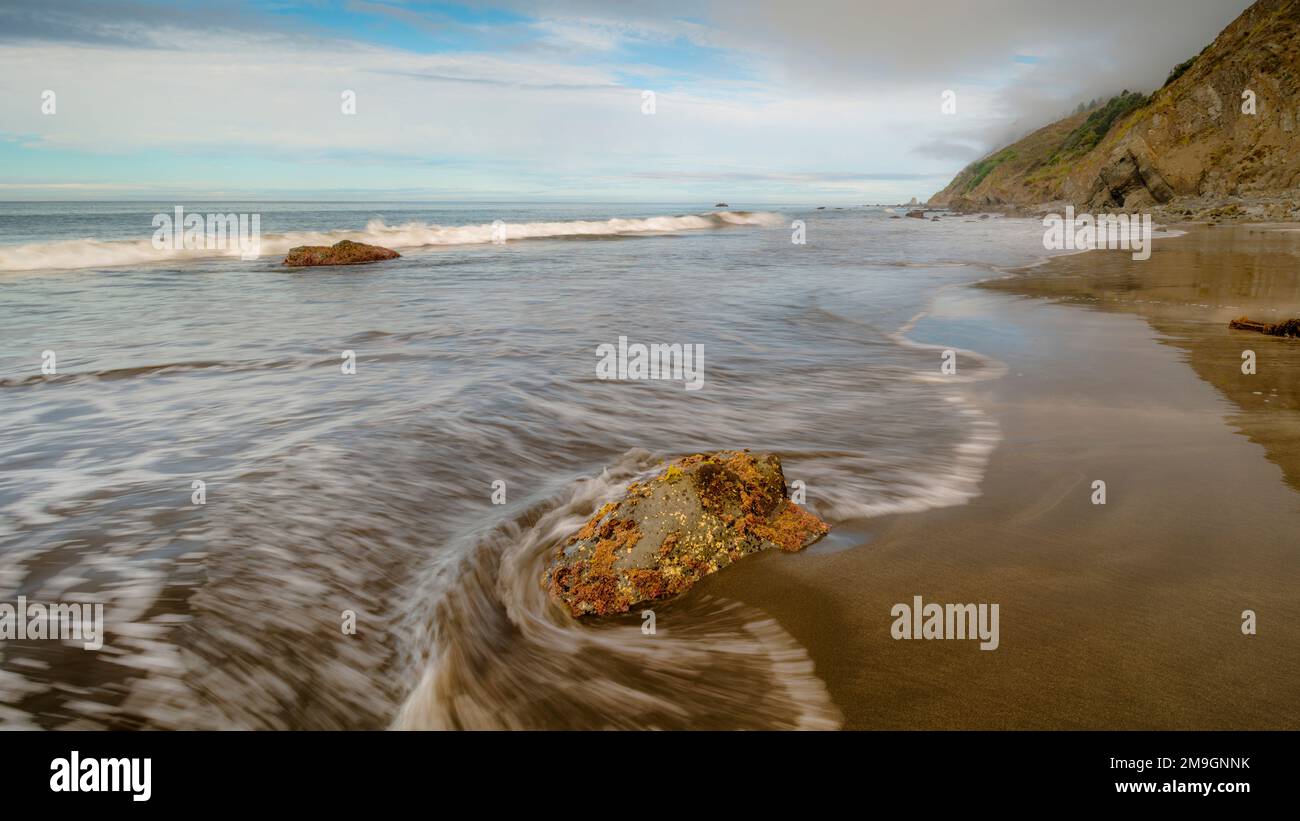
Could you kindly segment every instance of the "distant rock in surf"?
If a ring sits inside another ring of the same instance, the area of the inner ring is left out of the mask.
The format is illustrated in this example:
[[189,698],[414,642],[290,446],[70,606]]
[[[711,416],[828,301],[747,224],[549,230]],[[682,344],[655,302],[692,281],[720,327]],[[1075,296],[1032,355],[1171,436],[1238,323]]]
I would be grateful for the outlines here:
[[559,548],[543,575],[542,585],[575,616],[621,613],[642,602],[676,595],[689,589],[703,577],[722,569],[743,556],[775,546],[794,553],[822,538],[830,529],[822,520],[789,500],[779,456],[745,451],[722,451],[679,458],[647,481],[631,483],[622,499],[603,507]]
[[1243,316],[1230,321],[1229,328],[1254,331],[1268,335],[1290,337],[1300,337],[1300,319],[1290,319],[1276,324],[1253,321]]
[[347,240],[343,240],[331,246],[300,246],[291,249],[283,262],[285,266],[298,267],[361,264],[398,258],[401,254],[386,248]]
[[727,203],[723,202],[718,202],[720,203],[715,203],[715,208],[725,208],[730,206]]
[[906,213],[905,216],[911,218],[925,219],[925,212],[922,210],[913,210]]

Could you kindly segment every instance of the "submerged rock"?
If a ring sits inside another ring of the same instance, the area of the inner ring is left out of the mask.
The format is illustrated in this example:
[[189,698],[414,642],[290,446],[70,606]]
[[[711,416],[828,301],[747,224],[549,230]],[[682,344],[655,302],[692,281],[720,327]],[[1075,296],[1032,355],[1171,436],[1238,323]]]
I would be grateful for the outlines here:
[[543,586],[576,616],[621,613],[642,602],[675,595],[691,588],[697,581],[748,554],[775,547],[795,553],[827,534],[829,525],[789,500],[779,457],[740,450],[691,455],[674,461],[649,480],[631,483],[622,499],[604,506],[557,550],[542,579]]
[[346,265],[367,263],[398,258],[401,254],[386,248],[347,240],[343,240],[331,246],[300,246],[291,249],[283,262],[286,266],[299,267],[329,265]]

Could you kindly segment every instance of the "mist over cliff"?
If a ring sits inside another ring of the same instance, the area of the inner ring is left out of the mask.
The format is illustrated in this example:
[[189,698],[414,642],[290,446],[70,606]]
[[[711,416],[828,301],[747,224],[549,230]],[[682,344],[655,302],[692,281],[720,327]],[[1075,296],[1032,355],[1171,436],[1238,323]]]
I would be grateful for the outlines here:
[[1217,198],[1285,195],[1300,183],[1300,0],[1258,0],[1198,54],[1173,68],[1164,86],[1150,93],[1127,89],[1046,126],[966,167],[929,203],[961,210],[1065,202],[1096,209],[1142,209],[1190,198]]

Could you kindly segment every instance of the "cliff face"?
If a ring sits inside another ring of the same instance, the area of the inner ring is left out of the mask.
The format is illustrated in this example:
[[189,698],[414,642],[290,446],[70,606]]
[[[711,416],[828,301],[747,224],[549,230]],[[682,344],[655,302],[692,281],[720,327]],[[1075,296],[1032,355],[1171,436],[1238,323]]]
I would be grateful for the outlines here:
[[1047,202],[1066,201],[1091,209],[1142,209],[1188,197],[1221,198],[1232,196],[1277,195],[1300,188],[1300,0],[1259,0],[1226,28],[1203,52],[1175,69],[1166,85],[1150,96],[1126,92],[1095,108],[1058,121],[967,167],[943,190],[930,199],[931,204],[962,210],[1007,206],[1028,207]]

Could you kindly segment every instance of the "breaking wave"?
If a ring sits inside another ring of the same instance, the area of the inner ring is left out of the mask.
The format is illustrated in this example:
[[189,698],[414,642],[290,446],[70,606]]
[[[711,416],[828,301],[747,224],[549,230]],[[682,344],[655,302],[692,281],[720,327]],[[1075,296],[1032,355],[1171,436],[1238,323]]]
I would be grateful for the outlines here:
[[[240,257],[241,251],[235,241],[227,249],[154,249],[150,230],[148,238],[133,240],[100,240],[89,238],[0,247],[0,271],[28,271],[108,267],[218,257]],[[506,241],[549,238],[586,238],[664,234],[744,226],[773,227],[783,224],[783,216],[770,212],[722,211],[702,214],[597,220],[541,221],[504,224]],[[300,231],[261,235],[260,256],[284,255],[293,247],[305,245],[331,245],[344,239],[392,248],[489,244],[493,242],[494,223],[448,226],[415,221],[390,226],[381,218],[374,218],[361,230]]]

